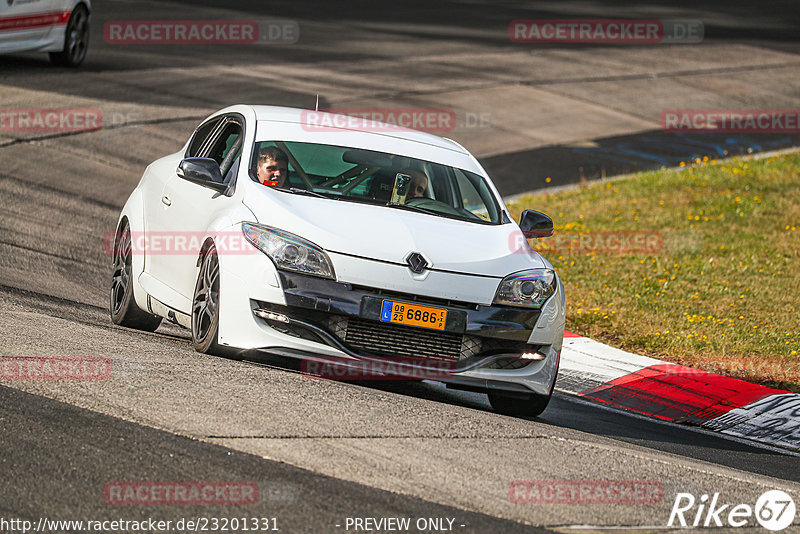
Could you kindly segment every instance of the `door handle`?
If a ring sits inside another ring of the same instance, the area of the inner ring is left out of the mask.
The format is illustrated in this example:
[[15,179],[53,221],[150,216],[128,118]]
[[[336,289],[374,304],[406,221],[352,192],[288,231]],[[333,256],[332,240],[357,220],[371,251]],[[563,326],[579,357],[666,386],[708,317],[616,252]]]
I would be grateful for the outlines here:
[[165,195],[163,195],[161,200],[163,204],[164,204],[167,206],[171,206],[171,201],[169,197]]

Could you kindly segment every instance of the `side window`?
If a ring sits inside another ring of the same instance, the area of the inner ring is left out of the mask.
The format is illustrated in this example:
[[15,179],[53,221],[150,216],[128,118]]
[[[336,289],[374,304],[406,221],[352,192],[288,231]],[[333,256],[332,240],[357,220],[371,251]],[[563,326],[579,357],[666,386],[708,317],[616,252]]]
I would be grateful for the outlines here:
[[223,129],[206,156],[215,160],[221,166],[235,146],[237,152],[231,156],[231,163],[233,158],[237,157],[241,147],[241,142],[237,142],[241,136],[242,132],[241,126],[235,122],[229,122]]
[[223,183],[230,183],[234,178],[238,172],[240,163],[242,158],[237,158],[232,164],[226,173],[223,178]]
[[196,131],[191,141],[186,157],[200,157],[199,154],[200,150],[205,142],[213,132],[219,121],[217,117],[200,126]]

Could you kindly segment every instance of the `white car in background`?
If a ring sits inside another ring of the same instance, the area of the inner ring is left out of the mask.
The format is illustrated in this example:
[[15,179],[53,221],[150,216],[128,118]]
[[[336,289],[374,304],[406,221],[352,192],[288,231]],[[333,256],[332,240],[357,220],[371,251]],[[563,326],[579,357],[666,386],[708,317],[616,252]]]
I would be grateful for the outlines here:
[[0,54],[27,52],[49,52],[50,59],[55,65],[75,67],[81,64],[86,56],[89,38],[91,6],[90,0],[0,0]]
[[[180,151],[152,162],[123,208],[114,235],[110,314],[115,324],[153,331],[164,318],[190,329],[197,351],[238,356],[261,352],[360,369],[367,362],[391,376],[393,367],[381,363],[403,360],[402,378],[432,377],[452,387],[488,393],[492,406],[503,414],[538,415],[547,407],[556,380],[565,322],[565,291],[551,264],[520,239],[553,235],[553,221],[541,212],[524,211],[519,226],[512,221],[499,194],[478,161],[458,143],[430,134],[394,128],[317,127],[320,123],[348,124],[342,117],[290,108],[237,105],[217,112],[202,123]],[[257,179],[258,154],[278,149],[288,157],[288,184]],[[416,199],[409,194],[410,177],[423,173],[429,182]]]

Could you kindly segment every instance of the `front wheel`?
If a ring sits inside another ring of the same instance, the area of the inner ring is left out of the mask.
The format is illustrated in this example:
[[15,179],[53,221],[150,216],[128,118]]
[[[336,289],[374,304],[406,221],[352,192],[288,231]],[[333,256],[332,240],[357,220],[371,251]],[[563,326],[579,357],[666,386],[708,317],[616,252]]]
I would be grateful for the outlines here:
[[524,417],[534,417],[539,415],[544,412],[551,398],[551,394],[547,395],[539,395],[533,394],[527,399],[509,396],[498,393],[490,392],[488,395],[491,406],[497,412],[506,415]]
[[203,257],[193,297],[191,322],[192,340],[195,350],[202,353],[224,356],[235,359],[240,359],[233,350],[218,343],[220,285],[219,262],[215,246],[212,244],[206,251]]
[[88,47],[89,35],[89,12],[82,4],[73,11],[68,22],[65,32],[64,46],[61,52],[50,52],[50,59],[53,64],[66,67],[78,67],[85,59]]
[[132,242],[130,228],[126,221],[120,232],[116,234],[113,249],[113,270],[110,291],[110,297],[109,310],[112,321],[118,325],[151,332],[156,330],[161,322],[161,318],[141,310],[136,304],[133,291],[132,252]]

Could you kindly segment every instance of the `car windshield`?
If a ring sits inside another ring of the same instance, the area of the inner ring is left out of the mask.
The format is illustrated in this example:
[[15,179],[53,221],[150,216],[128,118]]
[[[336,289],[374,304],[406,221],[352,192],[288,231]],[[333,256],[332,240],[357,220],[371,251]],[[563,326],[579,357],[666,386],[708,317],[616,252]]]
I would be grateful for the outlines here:
[[[375,151],[322,144],[282,141],[266,141],[257,143],[251,167],[253,178],[258,176],[259,155],[262,151],[275,155],[275,147],[288,156],[288,180],[279,188],[293,193],[327,197],[339,200],[380,205],[484,224],[500,224],[500,210],[484,178],[472,172],[432,162]],[[258,180],[274,186],[276,182]]]

